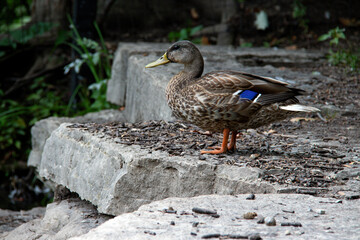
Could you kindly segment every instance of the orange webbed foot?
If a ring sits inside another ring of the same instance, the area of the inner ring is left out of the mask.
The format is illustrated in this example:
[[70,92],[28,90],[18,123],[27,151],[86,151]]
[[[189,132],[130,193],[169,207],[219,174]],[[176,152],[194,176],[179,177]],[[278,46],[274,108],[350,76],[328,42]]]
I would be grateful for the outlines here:
[[217,154],[226,153],[228,149],[227,144],[230,130],[228,129],[224,129],[223,134],[223,141],[221,147],[209,147],[215,150],[210,151],[202,150],[201,150],[200,154]]
[[211,151],[201,150],[201,152],[199,153],[204,154],[218,154],[225,153],[227,152],[227,148],[223,149],[221,148],[219,148]]

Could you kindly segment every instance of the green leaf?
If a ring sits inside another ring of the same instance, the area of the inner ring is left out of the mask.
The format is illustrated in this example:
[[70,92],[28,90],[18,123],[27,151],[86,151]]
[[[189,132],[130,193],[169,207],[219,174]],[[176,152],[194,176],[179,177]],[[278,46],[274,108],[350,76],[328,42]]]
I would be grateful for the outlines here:
[[181,29],[180,33],[179,40],[184,40],[188,39],[188,34],[187,29],[183,28],[184,29]]
[[202,25],[198,25],[198,26],[191,28],[190,31],[189,35],[192,36],[196,33],[200,31],[203,27]]
[[21,141],[17,140],[16,142],[15,140],[15,146],[17,149],[21,149]]
[[329,39],[330,38],[330,34],[328,33],[321,35],[318,39],[318,41],[324,41]]
[[339,38],[335,38],[331,40],[330,43],[331,44],[333,44],[338,45],[339,41]]

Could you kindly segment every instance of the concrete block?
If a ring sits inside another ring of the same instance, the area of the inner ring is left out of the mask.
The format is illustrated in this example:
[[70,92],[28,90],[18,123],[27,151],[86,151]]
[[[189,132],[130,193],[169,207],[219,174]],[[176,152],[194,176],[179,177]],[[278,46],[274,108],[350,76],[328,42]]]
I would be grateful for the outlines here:
[[258,177],[260,170],[234,166],[218,165],[218,161],[201,161],[195,156],[170,156],[167,152],[159,151],[149,152],[137,145],[126,145],[117,143],[113,139],[109,139],[100,133],[94,134],[78,128],[69,128],[70,124],[63,123],[54,131],[46,142],[42,156],[41,163],[38,169],[41,177],[66,187],[71,191],[78,193],[81,198],[86,200],[97,206],[99,212],[114,215],[134,211],[144,204],[170,197],[189,197],[208,194],[236,194],[250,191],[254,193],[275,193],[276,189],[272,184],[259,182]]

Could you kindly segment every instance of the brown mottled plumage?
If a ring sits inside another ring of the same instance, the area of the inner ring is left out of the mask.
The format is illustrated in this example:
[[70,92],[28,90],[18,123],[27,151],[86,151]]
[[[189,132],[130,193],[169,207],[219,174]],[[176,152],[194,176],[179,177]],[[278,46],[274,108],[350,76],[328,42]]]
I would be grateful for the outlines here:
[[[147,64],[147,68],[153,67],[171,62],[184,64],[184,69],[174,76],[170,81],[166,89],[167,102],[176,117],[199,126],[203,129],[215,132],[224,132],[224,138],[221,148],[211,151],[201,151],[201,153],[209,153],[216,154],[225,152],[229,149],[235,148],[237,130],[255,128],[277,121],[284,119],[298,111],[307,112],[319,111],[316,108],[300,105],[295,97],[297,95],[301,95],[304,91],[298,89],[286,87],[287,83],[267,77],[263,77],[251,74],[235,71],[216,71],[208,73],[201,77],[204,64],[202,55],[196,46],[188,41],[181,41],[173,44],[162,57],[153,63]],[[230,130],[232,132],[232,136],[229,147],[227,144]]]

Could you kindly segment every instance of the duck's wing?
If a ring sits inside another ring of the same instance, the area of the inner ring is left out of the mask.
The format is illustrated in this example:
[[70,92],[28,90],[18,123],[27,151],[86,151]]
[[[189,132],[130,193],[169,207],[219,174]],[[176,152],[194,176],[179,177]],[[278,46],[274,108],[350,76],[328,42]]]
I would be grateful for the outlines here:
[[[235,71],[219,71],[209,73],[200,78],[194,85],[193,88],[195,100],[201,104],[206,105],[215,111],[220,111],[227,114],[236,113],[248,117],[265,105],[284,102],[295,103],[297,102],[296,95],[301,95],[304,91],[297,89],[287,87],[287,83],[271,78]],[[292,101],[286,101],[290,99]]]
[[204,75],[196,84],[201,89],[203,93],[209,96],[226,96],[230,97],[235,96],[240,100],[248,100],[265,105],[283,101],[298,95],[302,95],[304,91],[299,89],[287,87],[287,83],[282,81],[267,77],[264,77],[252,74],[234,71],[216,71]]

